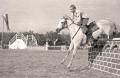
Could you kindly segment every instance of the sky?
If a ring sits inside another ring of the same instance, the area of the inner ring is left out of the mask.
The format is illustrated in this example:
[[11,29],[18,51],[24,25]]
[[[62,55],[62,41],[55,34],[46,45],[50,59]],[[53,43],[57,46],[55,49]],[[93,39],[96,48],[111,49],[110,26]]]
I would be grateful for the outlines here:
[[[96,20],[95,21],[103,19],[110,19],[118,24],[119,26],[120,22],[120,0],[0,0],[0,31],[2,31],[3,21],[1,16],[7,13],[8,13],[9,17],[9,22],[10,28],[12,32],[22,32],[31,30],[35,32],[41,33],[45,33],[51,31],[55,31],[55,30],[57,26],[58,22],[62,16],[69,13],[69,5],[71,4],[75,4],[79,10],[85,12],[89,17],[91,22],[92,21]],[[4,31],[7,31],[5,27]],[[118,25],[118,29],[120,29],[120,28]]]

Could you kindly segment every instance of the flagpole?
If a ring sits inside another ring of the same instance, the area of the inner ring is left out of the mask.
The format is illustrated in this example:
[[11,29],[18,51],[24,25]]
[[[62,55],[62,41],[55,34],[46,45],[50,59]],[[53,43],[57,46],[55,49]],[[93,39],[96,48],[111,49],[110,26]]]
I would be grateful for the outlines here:
[[1,46],[3,49],[4,42],[3,44],[4,36],[4,16],[2,14],[2,21],[3,19],[2,23],[3,21],[2,32],[1,42]]

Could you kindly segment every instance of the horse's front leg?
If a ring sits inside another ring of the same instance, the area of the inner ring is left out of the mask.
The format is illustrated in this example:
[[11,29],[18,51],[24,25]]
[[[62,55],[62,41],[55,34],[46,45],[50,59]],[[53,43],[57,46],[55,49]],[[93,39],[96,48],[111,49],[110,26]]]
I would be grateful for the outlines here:
[[66,60],[73,48],[74,47],[73,42],[71,42],[69,47],[68,52],[67,54],[61,62],[62,65]]
[[72,63],[73,59],[74,58],[78,48],[78,46],[74,46],[74,47],[73,51],[72,56],[68,65],[67,64],[67,68],[71,68],[70,67]]

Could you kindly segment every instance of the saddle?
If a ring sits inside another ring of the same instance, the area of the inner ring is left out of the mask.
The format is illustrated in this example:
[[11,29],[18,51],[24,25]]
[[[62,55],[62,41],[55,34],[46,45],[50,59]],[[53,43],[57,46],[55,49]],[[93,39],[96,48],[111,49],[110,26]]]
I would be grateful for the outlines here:
[[94,20],[93,22],[92,22],[88,25],[89,27],[87,28],[91,30],[91,32],[94,32],[98,30],[99,28]]
[[87,25],[83,26],[81,26],[82,32],[85,34],[88,30],[89,29],[85,26]]

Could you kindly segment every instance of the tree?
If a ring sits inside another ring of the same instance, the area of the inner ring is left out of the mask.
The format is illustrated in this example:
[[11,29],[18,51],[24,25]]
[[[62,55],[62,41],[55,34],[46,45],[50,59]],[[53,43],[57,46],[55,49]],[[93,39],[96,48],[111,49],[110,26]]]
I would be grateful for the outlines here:
[[46,42],[47,40],[49,45],[54,45],[54,41],[58,38],[58,34],[55,32],[51,31],[49,32],[48,32],[44,35],[46,35]]
[[46,38],[44,34],[35,33],[34,35],[38,43],[38,45],[42,46],[45,45],[46,41]]
[[56,44],[57,45],[69,45],[70,43],[70,35],[64,34],[59,34],[58,36],[58,40]]

